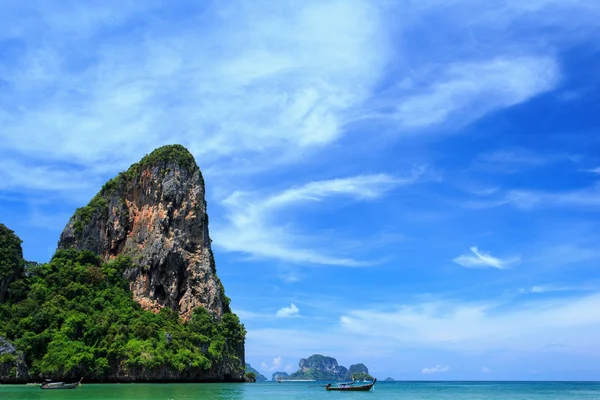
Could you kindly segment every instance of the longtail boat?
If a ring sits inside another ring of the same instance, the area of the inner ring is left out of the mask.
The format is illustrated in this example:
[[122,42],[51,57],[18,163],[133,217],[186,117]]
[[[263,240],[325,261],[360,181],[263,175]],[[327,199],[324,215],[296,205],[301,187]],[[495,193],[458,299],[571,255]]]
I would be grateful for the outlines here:
[[327,384],[325,388],[329,391],[370,391],[373,387],[377,379],[374,379],[371,383],[363,385],[355,385],[351,383],[339,384],[337,385],[339,386],[332,386],[332,384]]
[[40,385],[41,390],[42,389],[74,389],[80,386],[83,378],[81,378],[79,382],[72,383],[56,382],[47,382]]

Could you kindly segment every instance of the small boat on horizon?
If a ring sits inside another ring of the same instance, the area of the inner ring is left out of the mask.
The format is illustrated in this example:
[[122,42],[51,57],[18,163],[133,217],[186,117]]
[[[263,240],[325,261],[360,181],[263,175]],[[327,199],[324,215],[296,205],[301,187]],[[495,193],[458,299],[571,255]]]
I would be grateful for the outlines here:
[[40,385],[41,390],[42,389],[74,389],[80,386],[82,381],[83,377],[82,377],[79,382],[72,383],[56,382],[47,382]]
[[325,387],[326,390],[331,391],[370,391],[373,387],[377,380],[375,378],[372,382],[364,385],[356,385],[352,383],[338,383],[337,386],[332,386],[332,384],[327,384]]

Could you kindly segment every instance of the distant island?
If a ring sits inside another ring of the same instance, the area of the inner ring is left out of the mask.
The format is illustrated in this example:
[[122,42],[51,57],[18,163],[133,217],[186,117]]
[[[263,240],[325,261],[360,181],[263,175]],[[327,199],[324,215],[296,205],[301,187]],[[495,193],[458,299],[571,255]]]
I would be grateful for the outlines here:
[[396,380],[390,377],[387,378],[383,381],[389,382],[393,382]]
[[325,356],[318,354],[314,354],[306,359],[302,358],[299,362],[299,369],[295,372],[289,375],[285,372],[275,372],[272,377],[272,381],[287,381],[310,380],[334,380],[338,381],[345,380],[373,380],[374,378],[370,375],[367,367],[362,363],[351,365],[349,368],[339,365],[336,359],[332,357]]

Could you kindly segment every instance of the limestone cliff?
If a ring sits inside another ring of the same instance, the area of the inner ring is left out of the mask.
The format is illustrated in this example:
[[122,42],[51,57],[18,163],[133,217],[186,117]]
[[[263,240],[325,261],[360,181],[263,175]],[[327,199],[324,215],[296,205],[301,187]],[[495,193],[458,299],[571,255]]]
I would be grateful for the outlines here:
[[289,375],[288,380],[308,379],[323,380],[335,380],[364,379],[371,380],[374,378],[369,375],[367,367],[363,363],[351,365],[350,370],[339,364],[335,358],[318,354],[314,354],[306,359],[302,358],[299,362],[299,370]]
[[0,302],[3,302],[9,285],[13,281],[17,279],[23,272],[24,264],[21,242],[20,238],[11,230],[4,225],[0,223]]
[[299,370],[296,372],[290,375],[290,379],[309,379],[326,380],[330,379],[341,380],[347,379],[349,375],[346,367],[339,365],[336,359],[331,357],[323,356],[319,354],[314,354],[306,359],[302,358],[299,362]]
[[289,379],[289,374],[286,372],[282,372],[278,371],[272,374],[272,381],[286,380]]
[[216,272],[208,229],[208,216],[206,212],[205,189],[202,175],[193,157],[183,146],[173,145],[159,148],[104,185],[102,189],[87,206],[77,210],[60,236],[59,249],[71,248],[92,250],[107,261],[119,255],[128,255],[136,266],[124,272],[135,300],[145,309],[157,311],[164,306],[179,312],[184,319],[188,320],[194,308],[202,306],[217,318],[221,317],[224,311],[228,311],[228,301]]

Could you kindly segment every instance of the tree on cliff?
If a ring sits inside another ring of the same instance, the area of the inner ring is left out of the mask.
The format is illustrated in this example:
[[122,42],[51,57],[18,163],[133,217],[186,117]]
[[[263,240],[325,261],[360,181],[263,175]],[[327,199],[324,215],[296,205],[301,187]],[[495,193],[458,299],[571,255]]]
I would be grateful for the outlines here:
[[0,223],[0,302],[4,301],[7,285],[13,280],[20,276],[24,267],[24,263],[21,245],[22,241],[20,239],[15,233],[4,225]]

